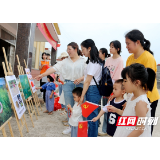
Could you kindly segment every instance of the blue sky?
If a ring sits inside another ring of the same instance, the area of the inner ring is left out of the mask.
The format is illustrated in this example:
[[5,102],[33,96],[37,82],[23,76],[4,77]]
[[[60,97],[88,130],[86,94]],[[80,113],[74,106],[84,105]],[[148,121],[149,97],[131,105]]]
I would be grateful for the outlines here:
[[[118,40],[120,41],[122,46],[122,50],[121,55],[124,61],[124,67],[129,54],[126,48],[125,42],[125,38],[124,37],[127,32],[133,29],[138,29],[143,33],[145,38],[151,42],[151,47],[150,49],[154,52],[154,56],[156,60],[157,64],[160,64],[160,35],[160,23],[58,23],[60,28],[61,34],[59,37],[61,42],[61,47],[58,48],[57,57],[63,52],[66,52],[67,45],[71,42],[76,42],[79,46],[80,47],[81,42],[84,40],[89,38],[94,40],[97,47],[99,49],[103,47],[108,49],[107,50],[109,51],[109,43],[114,40]],[[46,47],[51,48],[50,44],[46,42]]]

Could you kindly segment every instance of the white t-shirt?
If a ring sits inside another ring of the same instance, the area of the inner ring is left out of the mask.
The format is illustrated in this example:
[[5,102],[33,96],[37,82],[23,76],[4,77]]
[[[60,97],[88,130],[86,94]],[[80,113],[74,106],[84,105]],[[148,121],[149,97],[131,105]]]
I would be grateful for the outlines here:
[[[127,103],[122,115],[123,116],[136,116],[136,112],[135,110],[136,104],[140,101],[146,102],[148,110],[148,112],[147,112],[145,117],[147,118],[151,117],[151,111],[150,102],[149,102],[146,94],[140,95],[140,96],[133,100],[131,100],[134,95],[132,94],[130,94],[128,98],[127,96]],[[115,132],[114,137],[126,137],[137,127],[135,126],[117,126],[117,128]],[[145,126],[144,131],[139,137],[151,137],[151,126],[146,122]]]
[[71,117],[69,119],[69,124],[72,126],[78,126],[78,122],[81,121],[83,121],[82,112],[81,106],[79,104],[77,107],[78,102],[75,102],[74,106],[73,107],[73,112],[72,110]]
[[[102,74],[102,67],[99,63],[95,62],[97,63],[93,63],[89,61],[88,65],[87,66],[84,71],[84,82],[86,79],[88,74],[89,75],[94,76],[94,77],[96,81],[98,85],[100,80],[101,80]],[[93,78],[92,79],[90,83],[90,85],[96,85],[96,84]]]
[[[52,67],[54,68],[56,72],[60,72],[60,73],[63,77],[64,79],[74,81],[79,78],[83,77],[84,75],[84,71],[86,64],[85,62],[87,61],[83,58],[81,56],[77,61],[73,62],[70,58],[70,57],[65,59],[64,60],[59,62]],[[81,83],[83,83],[82,81]]]

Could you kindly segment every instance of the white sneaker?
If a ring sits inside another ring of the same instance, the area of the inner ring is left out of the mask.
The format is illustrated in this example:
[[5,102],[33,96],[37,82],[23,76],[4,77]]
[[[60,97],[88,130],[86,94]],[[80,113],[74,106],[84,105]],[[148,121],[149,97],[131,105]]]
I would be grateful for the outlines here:
[[69,134],[71,131],[71,127],[68,127],[61,133],[65,134]]

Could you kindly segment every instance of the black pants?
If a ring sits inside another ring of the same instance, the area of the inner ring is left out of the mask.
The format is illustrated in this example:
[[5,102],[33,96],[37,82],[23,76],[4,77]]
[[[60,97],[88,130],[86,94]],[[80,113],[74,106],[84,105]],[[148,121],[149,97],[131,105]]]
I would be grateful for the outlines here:
[[[45,103],[45,99],[46,89],[40,89],[41,92],[43,92],[43,99]],[[47,82],[42,82],[42,78],[40,81],[40,86],[41,86]]]
[[[151,111],[151,117],[155,117],[156,108],[158,103],[158,100],[157,100],[153,102],[152,102],[150,107],[152,108]],[[151,134],[152,136],[153,128],[154,125],[151,125]],[[149,98],[148,100],[150,101]]]

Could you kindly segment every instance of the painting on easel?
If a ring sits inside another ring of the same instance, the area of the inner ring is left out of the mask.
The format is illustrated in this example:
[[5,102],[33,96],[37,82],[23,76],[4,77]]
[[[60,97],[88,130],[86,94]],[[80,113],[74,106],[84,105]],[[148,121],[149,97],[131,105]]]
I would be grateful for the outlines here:
[[36,90],[34,82],[32,76],[30,72],[30,69],[29,68],[25,68],[25,71],[29,80],[29,82],[30,82],[33,93],[34,93],[38,90]]
[[12,115],[12,111],[10,101],[8,95],[8,93],[6,87],[6,83],[4,78],[0,78],[0,126],[2,126]]
[[30,86],[28,80],[27,75],[19,75],[20,80],[23,91],[25,99],[30,98],[28,97],[32,96],[31,89],[30,91]]
[[17,84],[15,75],[11,76],[7,76],[5,77],[8,85],[9,87],[9,88],[11,95],[12,100],[14,103],[15,108],[18,116],[18,119],[22,119],[21,118],[26,110],[26,109],[23,102],[19,89]]

